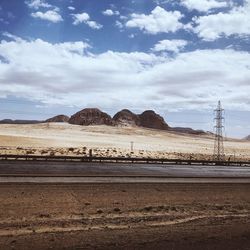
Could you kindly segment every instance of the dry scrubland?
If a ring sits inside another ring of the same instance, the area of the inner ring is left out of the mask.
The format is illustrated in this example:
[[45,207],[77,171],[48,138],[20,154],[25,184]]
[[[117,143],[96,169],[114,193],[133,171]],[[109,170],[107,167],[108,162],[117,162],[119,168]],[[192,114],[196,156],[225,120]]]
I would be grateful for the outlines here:
[[[26,125],[0,125],[0,139],[1,143],[0,153],[5,155],[5,153],[42,155],[87,155],[90,148],[93,149],[93,155],[98,156],[125,156],[148,157],[188,158],[210,159],[213,152],[213,135],[192,135],[149,129],[134,127],[113,127],[101,125],[102,126],[84,126],[72,125],[65,123],[42,123],[44,124]],[[241,140],[231,139],[225,140],[225,154],[233,160],[235,155],[236,159],[246,160],[250,158],[250,142]],[[134,140],[134,152],[130,153],[130,142]]]
[[[207,249],[220,250],[249,249],[250,241],[250,184],[205,184],[186,183],[182,184],[147,183],[83,184],[64,184],[0,183],[0,249],[33,249],[39,250],[50,249],[90,249],[110,250],[123,249],[157,249],[200,250]],[[213,136],[200,136],[179,134],[163,131],[139,128],[128,128],[100,126],[82,126],[54,123],[31,125],[0,125],[1,154],[7,153],[57,155],[65,154],[72,155],[86,155],[91,147],[94,155],[110,156],[177,157],[210,158],[213,151]],[[234,149],[238,159],[246,159],[249,154],[250,148],[250,142],[230,139],[225,142],[227,156],[234,154]],[[131,140],[135,142],[135,149],[132,155],[129,149]]]
[[224,249],[231,250],[240,249],[249,250],[250,238],[250,188],[249,184],[135,184],[45,184],[0,184],[0,249],[35,250],[56,249],[65,250],[85,249],[116,250],[124,249],[163,250],[167,249],[184,250],[202,250],[207,249],[220,250]]

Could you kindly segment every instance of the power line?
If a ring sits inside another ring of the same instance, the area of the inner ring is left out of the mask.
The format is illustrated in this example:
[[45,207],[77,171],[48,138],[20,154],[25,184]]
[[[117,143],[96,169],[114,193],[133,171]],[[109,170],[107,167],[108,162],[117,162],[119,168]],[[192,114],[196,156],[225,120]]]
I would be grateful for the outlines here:
[[214,125],[215,131],[214,150],[214,160],[219,162],[224,160],[224,152],[223,137],[224,119],[223,115],[224,109],[222,109],[221,103],[219,100],[217,108],[214,110],[215,114],[215,119],[214,117],[215,123],[215,127]]

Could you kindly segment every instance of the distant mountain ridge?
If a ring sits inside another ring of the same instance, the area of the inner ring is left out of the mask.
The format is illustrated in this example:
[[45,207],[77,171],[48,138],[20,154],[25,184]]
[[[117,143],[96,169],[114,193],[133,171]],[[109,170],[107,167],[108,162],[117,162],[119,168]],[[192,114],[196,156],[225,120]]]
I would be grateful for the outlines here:
[[250,141],[250,135],[249,135],[244,138],[242,139]]
[[170,130],[171,131],[182,133],[195,134],[212,134],[209,132],[205,132],[202,130],[195,130],[191,128],[185,127],[171,127]]
[[0,124],[32,124],[48,122],[67,122],[71,124],[87,126],[92,125],[97,125],[120,126],[128,126],[141,127],[161,130],[174,131],[179,133],[198,134],[207,134],[201,130],[195,130],[191,128],[176,127],[176,128],[169,126],[164,119],[164,118],[152,110],[146,110],[140,114],[136,114],[126,108],[116,113],[113,117],[97,108],[85,108],[69,117],[65,115],[58,115],[48,119],[44,121],[30,120],[17,120],[5,119],[0,121]]
[[69,121],[69,117],[65,115],[59,115],[55,116],[44,121],[47,122],[68,122]]
[[36,120],[18,120],[6,119],[2,119],[4,120],[0,120],[0,124],[35,124],[42,123],[42,121]]

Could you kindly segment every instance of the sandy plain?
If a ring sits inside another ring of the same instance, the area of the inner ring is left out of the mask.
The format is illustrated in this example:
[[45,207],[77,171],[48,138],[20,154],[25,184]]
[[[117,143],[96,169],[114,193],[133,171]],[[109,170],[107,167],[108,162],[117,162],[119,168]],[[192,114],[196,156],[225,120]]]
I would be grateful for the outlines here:
[[[11,153],[15,154],[74,155],[88,155],[89,149],[93,149],[93,155],[100,156],[125,156],[148,157],[185,158],[211,159],[212,158],[214,141],[213,135],[191,135],[158,130],[133,127],[88,126],[71,125],[66,123],[42,123],[44,124],[26,125],[10,125],[0,124],[0,154]],[[227,158],[239,160],[245,160],[250,158],[250,142],[248,141],[226,138],[224,145]],[[134,148],[132,154],[130,149],[132,140],[134,144]]]

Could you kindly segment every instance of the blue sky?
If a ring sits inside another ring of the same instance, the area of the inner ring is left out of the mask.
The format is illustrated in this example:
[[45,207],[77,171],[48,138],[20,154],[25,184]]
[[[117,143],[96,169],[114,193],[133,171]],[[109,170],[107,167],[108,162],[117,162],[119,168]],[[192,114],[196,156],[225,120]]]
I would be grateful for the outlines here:
[[250,101],[249,97],[250,85],[250,1],[202,0],[135,0],[131,1],[89,0],[26,0],[1,0],[0,5],[0,112],[0,118],[16,118],[43,119],[59,113],[71,114],[85,107],[98,107],[107,112],[113,114],[123,108],[128,108],[135,112],[140,112],[146,109],[154,109],[162,115],[171,126],[185,126],[207,130],[213,130],[213,109],[220,98],[226,111],[226,134],[235,137],[242,137],[250,133]]

